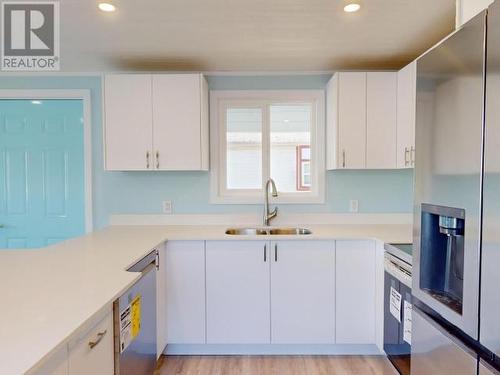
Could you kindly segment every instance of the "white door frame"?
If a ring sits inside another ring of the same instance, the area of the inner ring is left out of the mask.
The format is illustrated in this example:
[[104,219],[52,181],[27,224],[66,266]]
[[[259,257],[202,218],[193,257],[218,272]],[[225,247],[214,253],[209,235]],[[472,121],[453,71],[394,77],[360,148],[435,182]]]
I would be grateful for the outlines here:
[[0,99],[77,99],[82,100],[83,104],[84,143],[84,154],[85,202],[85,230],[87,234],[93,230],[92,184],[92,155],[91,132],[91,99],[90,90],[84,89],[34,89],[30,90],[18,89],[2,89],[0,92]]

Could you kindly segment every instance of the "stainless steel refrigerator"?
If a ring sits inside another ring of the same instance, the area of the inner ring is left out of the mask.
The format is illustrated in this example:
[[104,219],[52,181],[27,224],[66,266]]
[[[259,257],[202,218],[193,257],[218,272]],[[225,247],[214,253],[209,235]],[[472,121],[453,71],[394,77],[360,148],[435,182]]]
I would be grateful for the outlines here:
[[500,368],[500,216],[500,1],[496,1],[488,10],[487,23],[486,71],[485,110],[484,176],[483,183],[483,211],[482,234],[480,315],[480,344],[490,352],[492,362]]
[[417,64],[416,156],[415,179],[413,291],[414,297],[412,351],[412,371],[414,375],[444,374],[463,375],[499,373],[500,342],[500,1],[487,9],[419,58]]

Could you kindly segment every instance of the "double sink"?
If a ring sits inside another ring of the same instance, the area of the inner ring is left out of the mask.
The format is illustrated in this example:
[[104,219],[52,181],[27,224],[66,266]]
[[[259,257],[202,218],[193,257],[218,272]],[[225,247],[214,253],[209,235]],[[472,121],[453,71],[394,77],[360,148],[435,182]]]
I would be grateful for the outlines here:
[[311,230],[303,228],[228,228],[225,233],[228,235],[308,235],[313,234]]

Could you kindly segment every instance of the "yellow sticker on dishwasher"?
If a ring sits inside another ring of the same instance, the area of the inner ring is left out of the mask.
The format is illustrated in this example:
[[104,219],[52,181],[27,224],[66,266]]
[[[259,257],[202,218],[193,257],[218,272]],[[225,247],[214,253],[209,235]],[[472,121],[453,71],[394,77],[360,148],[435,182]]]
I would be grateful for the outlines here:
[[132,301],[130,305],[131,307],[131,334],[133,340],[138,334],[139,334],[141,326],[141,295],[137,295]]

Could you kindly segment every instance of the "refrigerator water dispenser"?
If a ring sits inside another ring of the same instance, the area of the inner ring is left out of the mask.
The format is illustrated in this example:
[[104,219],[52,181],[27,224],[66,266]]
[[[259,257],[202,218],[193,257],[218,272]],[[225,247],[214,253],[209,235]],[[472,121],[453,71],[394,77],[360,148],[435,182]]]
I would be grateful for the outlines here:
[[459,314],[462,314],[463,306],[464,255],[464,244],[465,210],[456,208],[426,204],[422,204],[421,229],[420,278],[420,288],[433,298]]

